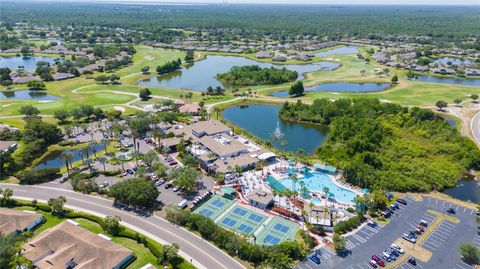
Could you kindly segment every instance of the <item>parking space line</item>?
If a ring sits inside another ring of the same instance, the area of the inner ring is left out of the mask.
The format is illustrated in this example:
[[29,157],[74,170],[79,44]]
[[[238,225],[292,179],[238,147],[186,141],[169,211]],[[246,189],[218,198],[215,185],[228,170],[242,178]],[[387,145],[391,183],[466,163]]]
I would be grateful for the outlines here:
[[[458,264],[457,262],[457,266],[460,266],[462,268],[474,268],[474,267],[460,260]],[[464,267],[465,266],[467,267]]]
[[356,239],[362,243],[364,243],[368,241],[363,238],[355,234],[351,235]]
[[429,241],[427,241],[434,245],[438,247],[440,247],[442,245],[443,241],[439,241],[432,238],[429,238]]
[[439,237],[440,239],[445,240],[447,239],[447,236],[436,233],[435,234],[431,234],[431,236]]
[[309,259],[306,264],[305,262],[304,264],[305,266],[311,269],[313,269],[308,263]]
[[407,262],[403,263],[405,264],[401,264],[404,265],[408,266],[408,268],[416,268],[412,266],[412,265]]
[[435,251],[437,248],[433,246],[429,245],[431,244],[425,244],[429,242],[424,242],[422,245],[422,247],[432,251]]
[[372,236],[373,234],[368,233],[362,229],[360,230],[356,233],[361,232],[365,234],[369,236],[368,237]]
[[368,269],[370,266],[367,262],[364,261],[363,263],[367,266]]
[[467,208],[465,207],[464,206],[464,211],[463,212],[465,213]]
[[472,208],[470,215],[471,214],[472,215],[474,211]]
[[442,206],[443,207],[444,207],[445,201],[443,201]]
[[359,265],[361,264],[355,264],[362,269],[364,269],[363,266]]

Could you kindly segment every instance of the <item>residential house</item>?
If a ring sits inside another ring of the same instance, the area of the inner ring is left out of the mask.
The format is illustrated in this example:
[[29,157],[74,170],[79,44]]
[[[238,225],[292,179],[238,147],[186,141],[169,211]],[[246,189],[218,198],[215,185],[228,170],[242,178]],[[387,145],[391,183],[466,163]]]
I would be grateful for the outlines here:
[[24,211],[5,208],[1,207],[0,210],[0,234],[5,235],[15,234],[16,235],[21,233],[21,232],[34,229],[38,224],[42,223],[44,219],[43,215],[30,211]]

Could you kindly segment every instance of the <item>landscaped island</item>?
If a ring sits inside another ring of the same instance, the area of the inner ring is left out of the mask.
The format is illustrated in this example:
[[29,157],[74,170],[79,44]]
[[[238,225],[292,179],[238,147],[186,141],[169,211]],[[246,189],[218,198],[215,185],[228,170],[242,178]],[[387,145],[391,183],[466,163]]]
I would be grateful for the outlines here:
[[317,152],[319,158],[342,168],[348,181],[361,187],[376,188],[393,191],[419,191],[442,190],[446,188],[455,186],[467,169],[480,169],[480,151],[471,140],[462,136],[446,122],[436,118],[432,111],[416,107],[410,108],[390,103],[382,103],[378,100],[358,99],[351,100],[341,99],[333,102],[326,99],[318,99],[311,105],[307,105],[300,102],[293,104],[285,103],[279,113],[282,118],[295,121],[311,122],[330,125],[331,131],[327,141]]
[[229,72],[220,74],[217,75],[218,80],[225,84],[234,85],[240,85],[244,86],[253,85],[276,84],[280,84],[288,82],[293,81],[298,78],[298,73],[296,71],[292,71],[285,68],[278,69],[273,67],[267,68],[262,68],[257,65],[248,65],[246,66],[233,66]]

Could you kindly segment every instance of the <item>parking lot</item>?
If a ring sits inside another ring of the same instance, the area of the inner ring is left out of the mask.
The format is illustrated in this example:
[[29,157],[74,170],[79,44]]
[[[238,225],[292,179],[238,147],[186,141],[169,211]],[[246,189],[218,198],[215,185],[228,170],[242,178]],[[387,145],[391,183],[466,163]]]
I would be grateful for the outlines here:
[[412,268],[469,269],[473,267],[463,262],[460,258],[459,248],[462,243],[471,243],[480,248],[480,236],[477,235],[476,214],[475,210],[456,205],[442,200],[426,197],[420,202],[415,201],[410,197],[406,197],[407,205],[401,205],[390,218],[390,224],[380,227],[372,228],[368,226],[364,226],[354,234],[347,237],[347,248],[352,252],[347,256],[342,258],[335,254],[333,250],[326,247],[321,248],[318,254],[321,263],[318,265],[308,259],[296,265],[295,268],[305,268],[309,269],[320,268],[331,268],[362,269],[373,268],[369,263],[373,254],[381,257],[382,252],[387,248],[404,233],[415,229],[421,219],[431,223],[438,217],[426,211],[431,209],[449,216],[446,209],[453,208],[457,213],[450,215],[459,219],[460,223],[453,223],[449,221],[442,221],[424,242],[415,245],[415,247],[423,248],[432,253],[431,258],[425,263],[416,259],[418,265],[414,266],[406,262],[396,267],[405,269]]

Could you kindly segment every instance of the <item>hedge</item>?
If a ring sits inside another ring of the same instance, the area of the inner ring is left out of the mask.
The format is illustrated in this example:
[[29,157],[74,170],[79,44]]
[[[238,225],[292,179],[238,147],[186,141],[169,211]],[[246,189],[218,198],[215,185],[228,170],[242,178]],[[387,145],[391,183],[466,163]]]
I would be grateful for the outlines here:
[[352,230],[356,228],[361,225],[364,220],[364,217],[360,214],[357,215],[352,217],[345,221],[339,222],[334,228],[335,233],[342,234],[343,234]]

